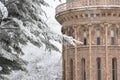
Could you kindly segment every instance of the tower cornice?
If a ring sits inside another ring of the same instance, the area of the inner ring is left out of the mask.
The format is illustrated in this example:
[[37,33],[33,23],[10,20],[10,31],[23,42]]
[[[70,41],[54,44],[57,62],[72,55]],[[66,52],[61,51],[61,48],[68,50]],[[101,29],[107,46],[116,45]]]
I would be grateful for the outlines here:
[[78,0],[76,1],[70,1],[69,3],[69,1],[66,3],[64,3],[56,7],[56,14],[58,14],[62,12],[74,9],[79,9],[84,10],[89,9],[87,10],[91,9],[102,8],[120,8],[120,1],[117,2],[116,0],[116,2],[108,1],[109,0],[105,1],[106,0],[102,1],[98,1],[100,2],[95,1],[97,2],[91,0],[87,0],[88,1],[86,4],[86,0],[80,0],[81,1]]

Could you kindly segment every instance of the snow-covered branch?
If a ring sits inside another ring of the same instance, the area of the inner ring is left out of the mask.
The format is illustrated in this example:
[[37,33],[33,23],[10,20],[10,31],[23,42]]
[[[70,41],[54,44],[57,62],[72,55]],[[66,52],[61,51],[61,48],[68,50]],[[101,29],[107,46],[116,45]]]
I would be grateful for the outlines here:
[[0,18],[3,19],[8,17],[8,11],[4,4],[0,1]]

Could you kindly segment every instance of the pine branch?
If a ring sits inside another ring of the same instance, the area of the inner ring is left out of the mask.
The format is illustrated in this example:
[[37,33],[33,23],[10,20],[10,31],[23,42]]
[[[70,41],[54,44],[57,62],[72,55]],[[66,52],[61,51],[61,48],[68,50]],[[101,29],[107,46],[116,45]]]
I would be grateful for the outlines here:
[[6,2],[5,5],[7,7],[11,4],[15,3],[16,2],[20,0],[10,0]]

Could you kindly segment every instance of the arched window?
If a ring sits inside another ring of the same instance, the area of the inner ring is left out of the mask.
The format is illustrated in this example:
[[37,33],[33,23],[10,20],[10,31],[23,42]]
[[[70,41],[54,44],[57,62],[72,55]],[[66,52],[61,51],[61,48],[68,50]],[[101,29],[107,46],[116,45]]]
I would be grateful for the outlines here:
[[87,34],[86,30],[84,30],[83,35],[83,41],[84,45],[87,45]]
[[101,80],[101,58],[97,58],[97,80]]
[[70,80],[73,80],[73,60],[71,58],[70,63]]
[[111,41],[111,45],[114,45],[115,43],[114,31],[112,29],[110,32]]
[[100,38],[100,31],[101,30],[97,29],[96,34],[97,39],[96,37],[97,42],[96,40],[97,45],[100,45],[100,41],[101,43]]
[[112,60],[112,80],[117,80],[117,60],[118,59],[114,58]]
[[86,72],[85,63],[85,59],[84,58],[81,60],[82,64],[82,71],[81,69],[82,73],[81,71],[82,79],[82,80],[86,80]]
[[64,78],[63,76],[64,79],[63,80],[67,79],[66,78],[66,64],[64,63],[66,63],[64,59],[63,66],[64,70],[63,73]]

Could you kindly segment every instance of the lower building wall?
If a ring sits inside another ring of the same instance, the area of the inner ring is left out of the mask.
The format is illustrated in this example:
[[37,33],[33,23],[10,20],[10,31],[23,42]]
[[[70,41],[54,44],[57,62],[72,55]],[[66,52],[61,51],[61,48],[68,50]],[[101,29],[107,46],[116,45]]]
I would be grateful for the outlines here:
[[[106,65],[106,61],[106,52],[105,47],[104,47],[100,49],[99,48],[97,49],[96,50],[97,46],[96,48],[92,48],[91,51],[91,65],[90,63],[89,48],[78,48],[78,61],[77,59],[78,63],[77,61],[78,64],[77,69],[78,67],[77,71],[78,69],[78,80],[83,80],[83,75],[82,71],[83,71],[82,69],[83,65],[81,60],[84,58],[85,60],[85,70],[86,80],[90,80],[90,64],[91,66],[91,80],[98,80],[97,77],[98,77],[97,74],[97,58],[100,58],[101,60],[101,80],[107,80],[106,77],[108,77],[108,80],[113,80],[112,77],[112,59],[115,58],[117,59],[117,80],[119,80],[120,78],[120,63],[119,65],[120,61],[120,51],[119,47],[116,47],[108,48],[107,52],[108,56],[107,55],[108,61]],[[65,70],[63,69],[66,73],[63,77],[66,77],[62,79],[65,80],[66,80],[65,78],[67,77],[67,80],[72,80],[76,80],[75,77],[75,49],[68,49],[67,51],[67,55],[65,52],[63,53],[64,55],[63,57],[65,61],[65,65],[64,66],[66,67]],[[73,61],[73,65],[72,69],[74,70],[71,70],[71,59]],[[71,77],[71,71],[73,76],[73,79]],[[106,70],[107,70],[108,70],[107,76],[106,74]],[[66,59],[65,55],[67,56],[67,59]],[[107,69],[106,69],[106,67],[107,65]],[[66,60],[67,60],[67,64],[66,61]],[[64,61],[63,62],[64,64]]]

